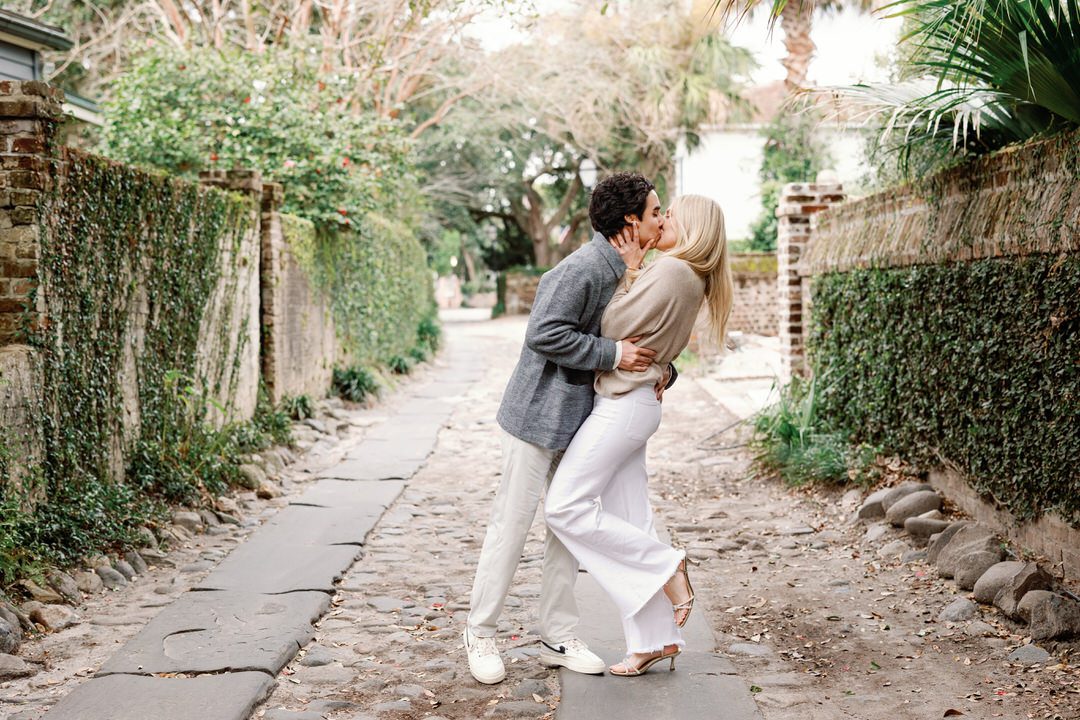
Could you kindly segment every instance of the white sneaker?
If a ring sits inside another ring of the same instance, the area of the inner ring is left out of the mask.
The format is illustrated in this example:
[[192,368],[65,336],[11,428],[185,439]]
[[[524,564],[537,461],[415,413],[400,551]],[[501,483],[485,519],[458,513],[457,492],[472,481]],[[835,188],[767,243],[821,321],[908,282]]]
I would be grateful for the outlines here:
[[482,684],[496,684],[502,681],[506,676],[505,667],[497,649],[494,637],[472,637],[467,627],[463,633],[464,646],[467,652],[469,669],[473,677]]
[[541,663],[548,667],[564,667],[572,671],[585,674],[603,674],[606,666],[601,658],[589,650],[587,646],[580,640],[576,638],[572,638],[554,646],[542,641],[539,658]]

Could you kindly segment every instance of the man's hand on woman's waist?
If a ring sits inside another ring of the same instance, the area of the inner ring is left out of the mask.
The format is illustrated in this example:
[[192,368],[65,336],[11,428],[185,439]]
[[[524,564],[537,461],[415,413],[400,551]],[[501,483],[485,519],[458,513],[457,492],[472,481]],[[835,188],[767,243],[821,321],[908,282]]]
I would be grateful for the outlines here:
[[647,348],[639,347],[634,343],[640,341],[641,335],[623,340],[618,343],[619,350],[616,369],[632,372],[642,372],[648,369],[655,359],[656,352]]

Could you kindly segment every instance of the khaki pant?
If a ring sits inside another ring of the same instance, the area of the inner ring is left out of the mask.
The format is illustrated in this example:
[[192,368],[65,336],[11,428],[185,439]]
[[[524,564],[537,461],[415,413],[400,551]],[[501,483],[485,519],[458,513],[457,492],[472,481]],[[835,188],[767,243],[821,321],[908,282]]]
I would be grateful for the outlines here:
[[[491,637],[496,634],[497,624],[542,495],[552,478],[563,453],[533,445],[503,432],[503,469],[475,576],[468,625],[471,633],[478,637]],[[549,529],[545,538],[539,613],[541,638],[552,645],[572,638],[579,618],[574,593],[578,563]]]

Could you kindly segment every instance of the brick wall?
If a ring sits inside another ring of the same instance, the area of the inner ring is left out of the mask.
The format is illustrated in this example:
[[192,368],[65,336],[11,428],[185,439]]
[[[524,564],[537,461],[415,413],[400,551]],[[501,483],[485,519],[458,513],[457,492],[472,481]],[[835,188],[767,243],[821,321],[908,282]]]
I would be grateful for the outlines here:
[[506,314],[510,315],[530,313],[533,304],[540,279],[539,275],[529,273],[513,272],[506,272],[505,277],[505,294],[504,301]]
[[[779,322],[777,311],[777,259],[774,253],[738,253],[731,256],[734,291],[732,312],[728,325],[728,330],[760,335],[777,336]],[[540,276],[531,273],[509,272],[505,274],[505,294],[504,301],[507,314],[527,314],[532,308]],[[715,348],[695,344],[695,351],[710,353],[717,352]],[[699,323],[702,329],[707,322],[707,313]],[[695,337],[700,336],[702,332],[695,332]]]
[[732,310],[727,330],[759,335],[774,336],[778,335],[779,321],[777,310],[778,295],[777,278],[777,259],[774,253],[740,253],[731,255],[731,261],[734,286],[734,296]]
[[802,271],[805,275],[869,267],[895,267],[1043,253],[1080,253],[1080,184],[1076,183],[1077,149],[1080,145],[1080,130],[997,152],[923,179],[832,208],[815,217],[814,240],[804,257]]
[[[913,182],[846,203],[823,207],[801,193],[785,191],[785,195],[802,195],[810,207],[799,207],[794,198],[781,200],[781,211],[790,215],[785,239],[783,214],[780,245],[789,247],[780,260],[781,284],[791,288],[782,301],[793,357],[801,362],[802,318],[808,318],[812,309],[808,288],[811,277],[866,268],[902,268],[915,265],[948,264],[987,259],[1007,259],[1036,254],[1066,255],[1080,252],[1080,185],[1076,183],[1080,132],[1075,131],[1006,149]],[[1019,520],[991,497],[981,497],[952,458],[945,458],[945,466],[931,471],[930,482],[964,512],[993,527],[1021,547],[1046,557],[1059,576],[1080,579],[1080,528],[1073,527],[1052,511],[1033,521]]]
[[1080,528],[1072,528],[1057,515],[1047,514],[1034,521],[1020,521],[1009,512],[999,509],[982,499],[961,475],[952,469],[940,468],[930,472],[929,479],[933,487],[945,495],[961,510],[977,521],[989,525],[1016,545],[1031,551],[1046,558],[1051,569],[1059,577],[1063,576],[1073,580],[1080,580]]
[[274,404],[287,396],[306,395],[313,398],[324,397],[330,387],[333,369],[339,353],[329,299],[315,287],[300,264],[295,243],[314,240],[314,229],[310,222],[279,213],[284,193],[278,184],[263,184],[261,232],[262,242],[261,290],[262,345],[262,368],[264,383]]
[[36,206],[42,193],[49,185],[50,181],[44,149],[55,132],[57,120],[61,117],[62,92],[39,82],[0,81],[0,344],[10,343],[17,338],[37,274],[38,264],[38,231]]
[[[255,171],[232,170],[203,173],[200,183],[246,197],[253,213],[248,231],[235,248],[226,241],[220,256],[221,278],[205,304],[190,309],[201,320],[196,371],[220,391],[216,400],[225,410],[211,409],[211,421],[250,419],[255,410],[261,378],[265,375],[275,400],[287,394],[326,395],[337,350],[327,302],[313,290],[282,234],[279,213],[281,187],[263,183]],[[39,214],[45,192],[87,192],[67,175],[68,164],[78,152],[62,148],[51,150],[62,99],[61,92],[39,82],[4,81],[0,83],[0,423],[15,471],[40,453],[41,432],[31,408],[40,407],[41,382],[36,348],[20,344],[23,326],[47,319],[50,299],[36,289],[39,272]],[[144,294],[137,293],[126,313],[130,316],[123,365],[116,378],[125,410],[112,447],[104,448],[114,475],[123,473],[126,449],[138,435],[140,417],[137,360],[151,311]],[[134,287],[144,287],[154,279],[141,276],[142,268],[129,267]],[[261,357],[261,329],[269,340],[267,357]],[[117,166],[120,173],[140,173],[134,169]]]

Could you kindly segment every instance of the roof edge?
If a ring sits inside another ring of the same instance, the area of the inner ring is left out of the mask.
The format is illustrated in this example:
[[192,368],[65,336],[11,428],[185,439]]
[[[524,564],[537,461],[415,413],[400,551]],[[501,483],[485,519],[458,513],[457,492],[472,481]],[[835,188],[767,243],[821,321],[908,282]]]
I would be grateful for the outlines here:
[[59,50],[70,50],[74,45],[73,41],[65,35],[62,29],[39,22],[31,18],[8,11],[0,9],[0,32],[25,40],[40,48]]

